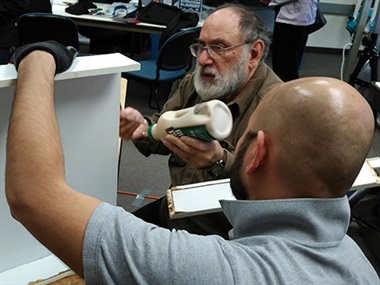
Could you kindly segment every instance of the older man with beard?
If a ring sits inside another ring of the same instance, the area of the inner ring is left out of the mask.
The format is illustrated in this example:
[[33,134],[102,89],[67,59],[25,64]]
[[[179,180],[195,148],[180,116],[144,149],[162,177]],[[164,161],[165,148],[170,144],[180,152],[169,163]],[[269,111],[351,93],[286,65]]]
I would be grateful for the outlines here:
[[[171,98],[164,106],[162,111],[150,117],[145,117],[135,109],[128,107],[120,112],[120,137],[126,140],[132,140],[141,153],[147,156],[151,154],[170,154],[169,165],[172,186],[226,178],[230,176],[231,166],[234,160],[234,152],[236,144],[246,128],[249,118],[265,94],[274,86],[282,82],[267,65],[263,62],[267,54],[269,43],[264,25],[255,13],[243,6],[235,4],[225,4],[212,11],[207,17],[201,30],[199,39],[190,48],[192,55],[197,58],[196,70],[184,78],[179,88]],[[233,128],[231,133],[225,140],[208,142],[185,136],[179,138],[172,135],[167,135],[163,142],[145,138],[142,134],[147,131],[148,126],[157,122],[161,114],[167,111],[187,108],[212,99],[219,99],[227,104],[233,114]],[[218,234],[226,238],[231,226],[223,214],[209,214],[196,217],[172,220],[169,219],[166,197],[135,211],[136,216],[140,217],[147,221],[167,228],[186,229],[191,233],[202,234]]]

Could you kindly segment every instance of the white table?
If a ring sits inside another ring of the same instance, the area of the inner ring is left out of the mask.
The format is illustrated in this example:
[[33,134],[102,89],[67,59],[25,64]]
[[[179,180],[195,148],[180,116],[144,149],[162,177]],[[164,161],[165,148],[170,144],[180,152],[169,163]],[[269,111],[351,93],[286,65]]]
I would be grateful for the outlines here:
[[[75,189],[109,203],[116,204],[118,163],[118,136],[119,128],[120,72],[139,70],[140,64],[120,54],[109,54],[96,56],[78,57],[69,70],[55,77],[55,99],[57,116],[60,130],[65,158],[65,170],[68,183]],[[43,246],[19,223],[11,217],[5,197],[4,180],[7,133],[17,74],[14,65],[0,65],[0,212],[0,284],[23,284],[57,274],[65,266]]]
[[[206,214],[214,213],[222,211],[220,200],[235,200],[235,198],[230,187],[230,178],[224,179],[177,186],[167,190],[167,198],[169,202],[169,214],[172,219],[187,217]],[[357,190],[368,188],[380,187],[380,177],[377,172],[380,168],[380,160],[379,156],[374,158],[370,158],[365,161],[358,175],[349,191],[353,196]]]

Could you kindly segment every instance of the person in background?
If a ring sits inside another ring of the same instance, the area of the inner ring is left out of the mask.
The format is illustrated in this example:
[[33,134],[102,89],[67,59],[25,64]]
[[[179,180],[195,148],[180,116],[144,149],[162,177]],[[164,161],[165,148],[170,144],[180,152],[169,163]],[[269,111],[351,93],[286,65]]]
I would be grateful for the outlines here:
[[5,64],[9,63],[10,57],[15,48],[19,46],[19,38],[17,29],[16,24],[18,17],[27,12],[29,12],[29,0],[0,0],[0,64]]
[[272,42],[272,66],[275,73],[285,82],[291,80],[299,78],[299,72],[298,72],[310,31],[310,27],[315,22],[318,0],[258,0],[262,3],[275,8],[275,21]]
[[105,203],[76,191],[66,184],[64,158],[54,103],[54,75],[65,70],[61,65],[70,56],[57,46],[49,52],[38,50],[38,44],[17,54],[13,59],[18,69],[15,97],[8,131],[6,159],[5,191],[12,215],[44,245],[84,279],[86,284],[319,284],[379,284],[379,277],[356,243],[345,234],[351,217],[346,193],[357,176],[371,146],[374,124],[371,108],[360,94],[345,82],[330,78],[303,78],[280,85],[269,92],[257,107],[236,147],[236,157],[232,167],[231,188],[237,200],[221,201],[222,207],[234,228],[230,233],[231,242],[216,235],[206,236],[191,234],[183,230],[168,230],[145,222],[121,208]]
[[[120,137],[125,140],[132,140],[140,152],[146,156],[153,154],[170,155],[169,162],[169,168],[172,186],[187,184],[225,178],[229,177],[234,158],[235,145],[245,129],[250,116],[266,93],[276,85],[283,83],[264,62],[269,47],[269,43],[264,24],[253,11],[244,6],[237,4],[226,4],[218,7],[208,15],[202,27],[199,38],[196,43],[190,46],[191,52],[197,60],[195,71],[187,75],[182,81],[179,88],[164,106],[162,111],[151,116],[143,116],[138,110],[128,107],[120,112]],[[149,126],[157,122],[161,114],[167,111],[187,108],[212,99],[218,99],[226,103],[230,109],[233,117],[233,126],[231,134],[225,140],[206,142],[186,136],[179,138],[169,134],[163,142],[150,139],[143,136]],[[149,204],[135,211],[136,216],[150,222],[167,228],[185,229],[192,233],[203,234],[218,234],[227,239],[231,225],[222,213],[210,214],[194,217],[171,220],[168,214],[168,207],[166,197],[160,200]]]

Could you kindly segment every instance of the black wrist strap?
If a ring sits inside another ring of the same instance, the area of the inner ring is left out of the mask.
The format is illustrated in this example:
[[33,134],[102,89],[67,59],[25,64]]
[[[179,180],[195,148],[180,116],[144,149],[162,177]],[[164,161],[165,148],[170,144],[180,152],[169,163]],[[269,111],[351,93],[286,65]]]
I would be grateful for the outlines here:
[[25,45],[17,49],[13,54],[11,58],[11,62],[15,65],[17,71],[20,63],[24,57],[33,51],[38,50],[42,50],[50,53],[54,57],[56,65],[56,70],[55,74],[63,72],[67,70],[71,65],[74,60],[78,54],[77,50],[73,46],[66,47],[59,43],[55,41],[47,41],[43,42],[38,42],[30,44]]

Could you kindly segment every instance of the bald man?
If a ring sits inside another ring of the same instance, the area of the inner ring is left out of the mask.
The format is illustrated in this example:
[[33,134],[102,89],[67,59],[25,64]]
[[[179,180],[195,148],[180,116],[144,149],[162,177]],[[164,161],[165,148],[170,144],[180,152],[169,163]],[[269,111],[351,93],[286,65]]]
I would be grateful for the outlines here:
[[[253,181],[247,187],[254,186],[255,191],[249,195],[237,194],[238,198],[251,199],[313,198],[328,198],[341,197],[349,190],[361,168],[371,145],[374,128],[373,116],[367,103],[357,91],[342,81],[329,78],[305,78],[288,83],[284,86],[277,87],[268,99],[253,114],[244,136],[251,139],[256,147],[252,165],[241,167],[246,167],[252,175]],[[238,170],[234,167],[233,182],[239,175]],[[258,131],[257,137],[253,138],[254,131]],[[242,187],[235,191],[242,192]],[[239,156],[244,156],[242,151]],[[261,184],[266,189],[261,189]]]
[[374,125],[370,108],[359,93],[345,83],[334,79],[322,78],[303,79],[285,84],[269,93],[259,105],[238,145],[231,186],[239,201],[221,201],[223,210],[233,226],[229,241],[217,236],[199,236],[182,230],[172,231],[145,222],[122,209],[77,192],[65,182],[64,160],[54,105],[54,75],[57,70],[54,59],[48,52],[36,50],[23,58],[18,66],[18,76],[15,97],[8,134],[6,170],[6,195],[13,216],[21,223],[43,244],[86,280],[86,284],[319,284],[379,284],[378,276],[358,246],[345,234],[350,220],[350,210],[345,194],[356,177],[369,149]]

